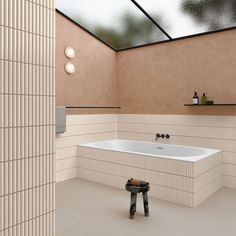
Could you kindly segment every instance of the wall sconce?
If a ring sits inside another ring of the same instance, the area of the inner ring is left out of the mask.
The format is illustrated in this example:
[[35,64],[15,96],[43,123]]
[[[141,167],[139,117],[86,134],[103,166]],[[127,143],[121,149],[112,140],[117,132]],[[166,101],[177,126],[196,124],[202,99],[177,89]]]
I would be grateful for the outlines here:
[[67,58],[74,58],[76,54],[74,49],[71,47],[67,47],[65,50],[65,54]]
[[65,65],[65,70],[68,74],[72,74],[75,73],[75,65],[73,63],[69,62],[68,61]]

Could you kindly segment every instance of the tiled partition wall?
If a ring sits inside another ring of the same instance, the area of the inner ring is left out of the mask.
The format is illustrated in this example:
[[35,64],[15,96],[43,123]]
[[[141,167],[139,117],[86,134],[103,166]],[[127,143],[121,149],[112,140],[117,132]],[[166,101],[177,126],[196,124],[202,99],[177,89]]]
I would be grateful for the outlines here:
[[232,188],[236,188],[236,116],[218,116],[174,115],[128,115],[118,115],[118,133],[117,135],[119,139],[129,139],[155,142],[155,137],[156,133],[170,134],[170,140],[158,138],[158,142],[162,142],[172,144],[187,145],[219,149],[223,150],[223,185]]
[[54,138],[54,102],[55,98],[54,85],[55,64],[54,57],[55,30],[54,23],[54,0],[45,1],[39,0],[0,0],[0,7],[0,236],[51,236],[55,235],[54,226]]
[[103,115],[67,115],[67,129],[66,133],[62,134],[58,134],[56,140],[56,165],[57,181],[61,181],[77,177],[78,175],[78,161],[77,148],[78,144],[92,142],[100,140],[112,139],[116,138],[117,124],[117,114],[105,114]]

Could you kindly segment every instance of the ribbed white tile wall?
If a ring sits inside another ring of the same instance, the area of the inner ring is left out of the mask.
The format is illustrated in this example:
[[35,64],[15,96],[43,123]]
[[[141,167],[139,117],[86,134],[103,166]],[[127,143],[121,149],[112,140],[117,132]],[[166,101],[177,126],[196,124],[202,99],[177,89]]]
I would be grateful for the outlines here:
[[156,132],[170,134],[171,138],[168,140],[159,139],[158,141],[174,144],[198,146],[200,147],[217,148],[223,150],[223,185],[232,188],[236,188],[236,116],[218,116],[174,115],[137,115],[129,114],[125,115],[121,114],[117,115],[114,114],[110,115],[89,115],[67,116],[67,127],[68,129],[66,134],[57,136],[57,180],[60,181],[76,177],[78,164],[76,159],[77,153],[77,144],[112,138],[130,139],[154,142]]
[[118,117],[118,138],[123,139],[130,139],[155,142],[155,134],[158,133],[170,134],[170,140],[165,140],[159,139],[158,142],[163,142],[173,144],[197,146],[202,147],[215,148],[223,150],[223,185],[232,188],[236,188],[236,116],[207,116],[185,115],[146,115],[120,114]]
[[54,194],[55,182],[54,178],[55,134],[55,88],[54,84],[55,70],[55,60],[54,56],[55,46],[55,31],[54,0],[0,0],[0,7],[0,236],[55,236],[54,223],[55,205]]
[[106,114],[104,115],[68,115],[66,123],[67,123],[67,129],[66,133],[57,135],[56,142],[56,178],[58,182],[77,177],[78,175],[78,157],[77,148],[78,144],[79,144],[101,140],[113,139],[116,138],[117,126],[117,114]]

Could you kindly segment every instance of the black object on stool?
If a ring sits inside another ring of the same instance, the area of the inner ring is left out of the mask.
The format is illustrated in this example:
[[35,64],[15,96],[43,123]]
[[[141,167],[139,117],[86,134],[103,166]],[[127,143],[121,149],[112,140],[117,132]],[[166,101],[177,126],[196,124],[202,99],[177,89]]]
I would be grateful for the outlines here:
[[[130,209],[129,215],[130,219],[134,219],[135,214],[136,210],[137,194],[138,193],[142,193],[143,197],[144,211],[146,217],[150,216],[149,215],[148,196],[147,192],[150,190],[150,187],[148,182],[140,181],[141,180],[136,180],[130,179],[132,180],[128,180],[127,184],[125,186],[126,190],[130,192],[131,192],[131,196]],[[137,182],[134,184],[132,183],[136,181],[139,181],[137,185]]]

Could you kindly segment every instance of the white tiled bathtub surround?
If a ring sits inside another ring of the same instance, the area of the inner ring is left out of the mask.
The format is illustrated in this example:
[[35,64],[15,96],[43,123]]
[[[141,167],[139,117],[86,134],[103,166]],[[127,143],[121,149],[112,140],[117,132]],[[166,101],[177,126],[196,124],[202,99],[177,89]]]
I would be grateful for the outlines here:
[[[150,195],[162,199],[190,207],[196,207],[216,191],[222,187],[222,170],[221,166],[222,158],[221,152],[217,150],[200,149],[198,150],[207,152],[201,155],[180,157],[162,157],[151,154],[145,153],[145,149],[156,149],[156,145],[138,141],[113,140],[109,141],[97,142],[89,144],[83,144],[79,146],[78,153],[79,157],[78,162],[79,169],[78,176],[84,178],[103,183],[123,189],[124,185],[128,178],[134,178],[143,179],[151,183],[151,188]],[[172,146],[166,145],[162,145],[164,152],[168,152]],[[181,149],[187,151],[191,154],[192,150],[186,150],[186,147],[177,147],[177,149]],[[95,176],[100,174],[103,174],[99,179]]]
[[15,235],[24,236],[55,236],[54,223],[55,206],[54,195],[55,182],[54,177],[54,159],[55,155],[54,144],[54,129],[55,91],[54,80],[55,70],[54,49],[55,45],[54,0],[43,1],[15,0],[0,0],[0,7],[0,236],[7,236]]
[[117,115],[113,114],[107,114],[105,115],[68,115],[66,118],[66,123],[67,129],[66,133],[62,134],[58,134],[56,140],[56,161],[57,181],[61,181],[76,177],[77,177],[78,173],[78,162],[77,147],[79,144],[93,142],[99,140],[113,139],[116,138],[117,126]]
[[[60,181],[78,176],[115,186],[119,186],[127,180],[128,178],[114,175],[112,178],[107,178],[107,174],[112,172],[117,173],[116,166],[112,164],[107,168],[102,171],[96,171],[84,167],[91,164],[91,159],[87,158],[79,158],[76,146],[82,143],[86,143],[117,138],[122,139],[146,141],[151,142],[155,142],[155,134],[160,133],[169,134],[171,139],[158,139],[158,143],[163,143],[201,147],[212,148],[223,150],[222,155],[223,155],[222,162],[223,168],[219,166],[211,170],[205,178],[205,174],[201,179],[208,178],[213,181],[215,178],[214,187],[208,191],[213,192],[221,185],[221,179],[216,178],[217,174],[223,169],[223,185],[232,188],[236,188],[236,137],[234,137],[236,132],[236,116],[207,116],[173,115],[141,115],[123,114],[115,115],[108,114],[106,115],[75,115],[67,116],[67,122],[68,132],[57,137],[57,180]],[[136,158],[134,163],[133,156],[127,154],[125,158],[120,156],[113,156],[117,161],[126,162],[120,173],[127,172],[135,167],[138,172],[143,159]],[[159,186],[156,189],[154,184],[159,185],[159,179],[165,179],[165,176],[161,176],[154,172],[151,168],[144,177],[151,182],[154,182],[151,194],[160,195]],[[167,190],[165,186],[161,186],[163,195],[159,198],[176,198],[180,195],[178,182],[173,182],[177,184],[173,191]],[[186,195],[192,194],[187,192],[189,184],[187,180],[181,183],[182,192]],[[195,185],[200,197],[200,193],[203,199],[206,193],[199,183],[197,182]],[[102,163],[95,161],[98,166]],[[134,167],[130,168],[131,163]]]

